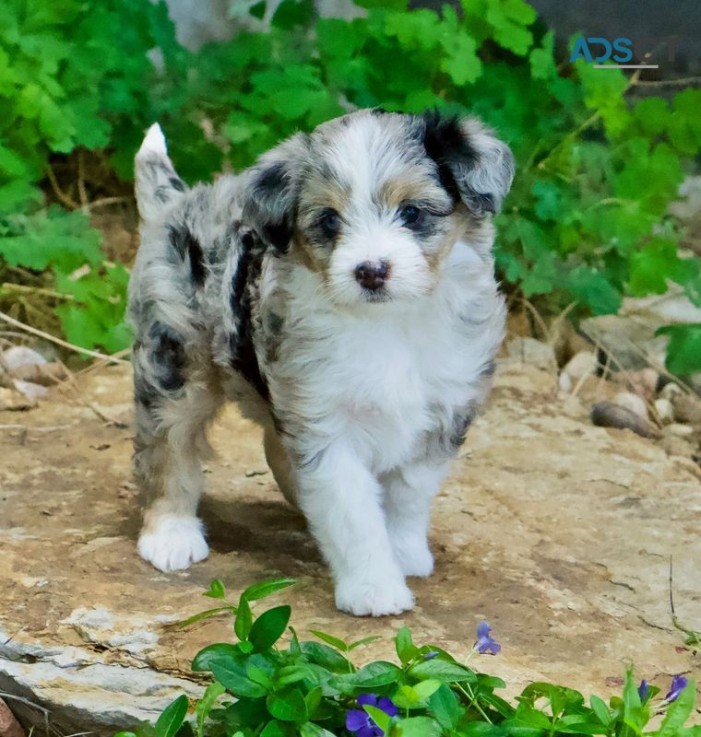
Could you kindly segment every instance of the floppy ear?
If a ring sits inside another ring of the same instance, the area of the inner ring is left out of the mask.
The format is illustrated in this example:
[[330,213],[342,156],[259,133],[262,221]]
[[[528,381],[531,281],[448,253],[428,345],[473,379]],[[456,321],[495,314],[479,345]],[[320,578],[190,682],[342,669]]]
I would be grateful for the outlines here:
[[300,178],[300,170],[309,147],[307,134],[298,133],[261,157],[250,172],[243,212],[244,219],[258,232],[262,240],[281,253],[287,252],[296,217],[298,187]]
[[495,137],[494,133],[475,118],[444,117],[435,111],[423,115],[424,133],[424,143],[428,156],[435,161],[442,184],[451,194],[456,201],[460,199],[473,214],[478,215],[498,212],[505,196],[509,191],[514,175],[514,158],[508,146]]

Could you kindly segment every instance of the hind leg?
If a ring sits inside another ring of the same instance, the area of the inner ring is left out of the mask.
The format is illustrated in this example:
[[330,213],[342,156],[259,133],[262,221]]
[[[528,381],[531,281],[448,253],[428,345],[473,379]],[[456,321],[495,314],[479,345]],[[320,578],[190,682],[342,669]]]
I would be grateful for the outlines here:
[[266,460],[272,472],[277,485],[288,503],[298,509],[296,484],[290,459],[287,451],[281,442],[275,429],[270,425],[266,425],[263,438]]
[[146,507],[143,526],[138,543],[139,554],[158,569],[164,571],[181,570],[207,557],[208,549],[201,522],[195,515],[203,487],[201,462],[212,455],[206,437],[206,429],[220,405],[220,397],[203,382],[186,379],[184,373],[184,350],[176,332],[156,328],[155,346],[142,344],[134,350],[134,370],[137,426],[133,461],[134,473]]

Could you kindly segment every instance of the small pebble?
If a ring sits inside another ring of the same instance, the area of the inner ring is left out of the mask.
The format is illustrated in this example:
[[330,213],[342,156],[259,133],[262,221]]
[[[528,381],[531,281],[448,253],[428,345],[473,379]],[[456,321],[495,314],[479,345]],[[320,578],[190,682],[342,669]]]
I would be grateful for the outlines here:
[[647,406],[643,398],[638,395],[631,392],[620,392],[614,396],[613,402],[619,406],[625,408],[634,413],[643,419],[647,420],[649,416]]
[[695,431],[693,427],[689,425],[685,424],[677,423],[673,423],[664,428],[665,434],[673,435],[679,437],[689,437],[693,435]]
[[673,382],[669,382],[663,387],[659,393],[660,397],[671,401],[674,396],[678,395],[683,394],[683,390],[679,386],[679,385]]
[[658,437],[658,435],[648,422],[635,412],[622,406],[606,401],[595,403],[591,411],[591,420],[594,425],[604,427],[608,427],[620,429],[628,429],[643,437],[650,438]]
[[697,425],[701,425],[701,399],[689,394],[680,393],[674,396],[671,400],[674,410],[674,418],[677,422]]
[[558,379],[559,388],[564,392],[570,394],[573,388],[573,382],[571,376],[567,373],[563,371],[560,375]]
[[654,401],[654,405],[656,413],[661,423],[665,425],[672,423],[674,420],[674,410],[671,400],[664,398],[659,398]]
[[595,373],[598,365],[595,352],[591,351],[581,351],[573,356],[563,369],[563,372],[568,374],[575,382],[587,375]]

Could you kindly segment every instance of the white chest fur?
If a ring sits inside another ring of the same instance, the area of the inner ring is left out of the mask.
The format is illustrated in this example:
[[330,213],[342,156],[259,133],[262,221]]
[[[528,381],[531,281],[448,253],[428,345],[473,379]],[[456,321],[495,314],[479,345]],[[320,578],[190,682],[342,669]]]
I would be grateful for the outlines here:
[[452,415],[480,397],[480,375],[492,359],[503,334],[503,306],[492,273],[492,263],[486,263],[460,242],[443,268],[443,277],[436,291],[412,304],[384,303],[363,305],[351,313],[333,309],[320,292],[314,276],[303,272],[291,275],[295,287],[288,292],[284,329],[277,360],[268,367],[274,408],[284,423],[292,423],[295,435],[304,434],[303,444],[311,454],[331,440],[344,439],[378,473],[408,461],[426,434],[449,422]]

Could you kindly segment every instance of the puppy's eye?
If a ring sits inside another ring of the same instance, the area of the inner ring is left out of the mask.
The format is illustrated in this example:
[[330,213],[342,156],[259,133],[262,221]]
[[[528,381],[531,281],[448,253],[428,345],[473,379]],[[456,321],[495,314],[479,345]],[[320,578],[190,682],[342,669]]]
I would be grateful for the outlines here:
[[399,211],[399,216],[403,225],[409,228],[414,228],[419,227],[422,223],[426,212],[414,205],[408,204],[401,207]]
[[338,212],[331,208],[326,208],[321,214],[318,220],[318,224],[325,236],[331,238],[337,235],[341,228],[341,219]]

